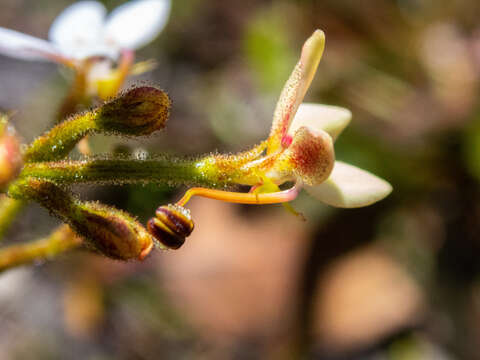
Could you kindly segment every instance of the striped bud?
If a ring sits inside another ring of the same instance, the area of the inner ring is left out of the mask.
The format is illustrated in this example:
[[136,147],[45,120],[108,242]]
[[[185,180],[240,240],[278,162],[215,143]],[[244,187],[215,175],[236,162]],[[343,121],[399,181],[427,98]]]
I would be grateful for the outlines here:
[[134,88],[121,94],[116,98],[108,102],[98,109],[95,121],[97,129],[102,131],[134,136],[148,135],[160,129],[164,128],[169,115],[170,103],[168,95],[161,90],[153,87],[146,86]]
[[189,210],[181,206],[170,204],[165,206],[161,206],[156,210],[155,217],[150,219],[147,224],[147,228],[150,234],[159,242],[161,246],[171,249],[178,249],[184,244],[185,238],[189,236],[194,229],[194,225]]
[[127,213],[106,205],[92,202],[84,202],[77,205],[75,215],[68,219],[72,227],[79,233],[89,240],[92,245],[101,253],[111,258],[122,260],[143,260],[151,251],[153,247],[153,241],[152,237],[140,223]]
[[10,187],[10,194],[20,198],[34,200],[38,202],[52,213],[71,226],[77,233],[85,238],[85,243],[100,253],[108,257],[119,260],[142,260],[153,250],[153,239],[145,227],[132,216],[111,206],[95,202],[84,202],[71,195],[68,191],[51,182],[34,179],[19,180]]

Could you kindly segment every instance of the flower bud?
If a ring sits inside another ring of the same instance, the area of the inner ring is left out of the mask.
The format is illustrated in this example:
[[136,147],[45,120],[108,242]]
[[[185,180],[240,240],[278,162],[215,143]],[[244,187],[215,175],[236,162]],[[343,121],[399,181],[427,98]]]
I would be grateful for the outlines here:
[[142,260],[149,254],[153,247],[153,238],[137,220],[128,214],[113,207],[94,202],[83,202],[77,199],[64,189],[51,182],[34,179],[30,179],[23,181],[18,181],[10,190],[17,196],[21,195],[25,199],[35,200],[73,228],[77,233],[87,239],[86,243],[105,256],[120,260]]
[[152,237],[142,225],[131,216],[117,209],[98,203],[87,202],[79,205],[74,217],[69,220],[72,227],[89,240],[92,245],[102,254],[114,259],[123,260],[130,260],[135,259],[142,260],[149,254],[153,247],[153,241]]
[[160,244],[167,248],[173,249],[177,249],[181,247],[185,241],[185,238],[190,235],[194,228],[194,224],[191,218],[190,211],[182,206],[170,204],[168,205],[160,206],[156,211],[155,217],[150,219],[147,224],[148,231]]
[[97,112],[95,122],[98,130],[133,136],[149,135],[155,131],[164,128],[169,115],[170,103],[168,95],[160,89],[145,86],[143,87],[137,87],[123,93],[116,98],[100,107]]
[[8,125],[7,118],[5,115],[0,115],[0,189],[2,189],[13,179],[18,175],[22,165],[22,160],[20,148],[20,143],[17,137],[16,137],[14,129]]

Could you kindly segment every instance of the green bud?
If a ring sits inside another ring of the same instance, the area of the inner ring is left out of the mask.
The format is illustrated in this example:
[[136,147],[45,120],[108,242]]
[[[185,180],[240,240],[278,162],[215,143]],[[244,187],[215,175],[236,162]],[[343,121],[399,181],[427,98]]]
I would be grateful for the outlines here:
[[148,135],[165,127],[169,115],[170,101],[166,93],[154,87],[138,87],[125,92],[117,97],[94,110],[75,115],[56,126],[46,133],[35,140],[26,150],[24,156],[25,162],[53,161],[63,159],[76,145],[81,139],[90,134],[101,133],[129,136],[135,136]]
[[166,93],[154,87],[138,87],[128,91],[102,106],[98,111],[95,122],[98,129],[102,131],[134,136],[148,135],[160,129],[164,128],[169,115],[170,101]]

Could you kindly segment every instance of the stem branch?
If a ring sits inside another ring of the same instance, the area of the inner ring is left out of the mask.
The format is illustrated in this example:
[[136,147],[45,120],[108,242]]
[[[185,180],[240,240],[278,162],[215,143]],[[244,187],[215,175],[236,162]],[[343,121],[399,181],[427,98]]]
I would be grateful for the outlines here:
[[0,272],[20,265],[27,264],[40,260],[46,260],[71,249],[78,247],[82,242],[81,238],[76,235],[70,228],[68,225],[61,225],[46,238],[24,244],[14,245],[1,249],[0,250]]

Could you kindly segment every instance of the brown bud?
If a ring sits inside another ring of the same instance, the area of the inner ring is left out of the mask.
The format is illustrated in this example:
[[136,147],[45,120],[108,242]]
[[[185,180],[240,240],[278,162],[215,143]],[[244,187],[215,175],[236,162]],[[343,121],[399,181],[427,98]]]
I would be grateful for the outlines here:
[[12,180],[18,175],[22,165],[22,160],[20,148],[20,143],[13,128],[8,125],[6,116],[0,114],[0,189],[2,189]]
[[109,257],[120,260],[143,260],[151,251],[153,247],[153,241],[152,237],[141,224],[136,221],[133,217],[117,209],[101,204],[89,202],[80,204],[77,208],[76,215],[70,218],[70,223],[80,234],[84,235],[99,252]]
[[134,88],[121,94],[116,98],[105,104],[99,108],[95,120],[98,130],[126,135],[136,136],[147,135],[164,128],[169,115],[170,104],[170,100],[167,94],[163,91],[157,88],[145,86]]
[[169,204],[169,205],[160,206],[156,211],[155,217],[150,219],[147,224],[147,228],[150,234],[162,245],[167,248],[173,249],[177,249],[182,246],[185,241],[185,238],[189,236],[194,229],[194,225],[189,210],[181,206]]
[[87,240],[85,244],[93,248],[103,255],[120,260],[142,260],[153,250],[153,239],[145,227],[132,216],[111,206],[95,202],[84,202],[77,199],[64,189],[51,182],[34,179],[20,180],[10,187],[10,192],[28,199],[37,201],[73,228],[76,232]]

